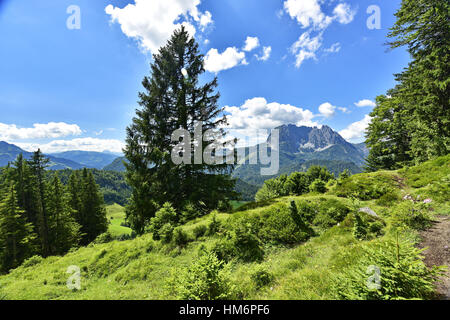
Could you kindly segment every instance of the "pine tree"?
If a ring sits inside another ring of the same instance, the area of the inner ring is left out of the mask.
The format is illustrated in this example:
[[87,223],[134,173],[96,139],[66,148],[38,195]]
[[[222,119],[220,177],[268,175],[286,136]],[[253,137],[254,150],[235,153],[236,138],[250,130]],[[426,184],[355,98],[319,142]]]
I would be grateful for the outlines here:
[[24,211],[17,206],[17,195],[11,182],[9,190],[5,192],[7,195],[0,203],[0,267],[2,271],[7,271],[20,265],[24,260],[32,255],[34,251],[33,242],[36,236],[33,232],[33,228],[31,224],[26,222],[24,215]]
[[70,175],[67,186],[67,191],[69,195],[69,205],[72,210],[72,214],[76,221],[81,221],[82,205],[82,201],[81,197],[82,193],[82,186],[79,174],[79,171],[75,171]]
[[[151,77],[145,77],[142,83],[146,91],[139,94],[139,104],[141,108],[137,110],[132,125],[127,128],[126,147],[124,151],[129,163],[127,167],[127,179],[133,190],[130,204],[127,208],[127,218],[137,232],[141,234],[159,207],[169,201],[178,211],[190,202],[206,211],[217,207],[219,201],[224,200],[233,194],[234,181],[227,175],[232,169],[232,165],[185,164],[175,165],[171,159],[171,153],[174,143],[170,141],[172,133],[177,129],[184,129],[193,134],[195,125],[202,121],[203,131],[212,130],[215,137],[224,135],[224,131],[218,127],[226,123],[226,118],[223,114],[223,109],[218,108],[219,94],[214,92],[217,86],[217,78],[200,87],[198,78],[204,72],[203,55],[199,54],[198,45],[183,27],[176,31],[166,45],[160,49],[158,54],[154,55],[154,61],[151,67]],[[205,141],[202,146],[201,154],[211,141]],[[193,153],[189,158],[193,160]]]
[[81,199],[82,207],[78,222],[81,226],[82,238],[81,244],[85,245],[93,241],[99,235],[107,231],[108,223],[106,216],[106,211],[103,196],[100,192],[99,188],[94,179],[92,172],[84,168],[82,176],[82,192]]
[[53,254],[60,255],[66,253],[71,248],[78,245],[81,237],[80,230],[80,225],[77,223],[72,215],[72,210],[69,205],[68,201],[68,197],[58,177],[55,175],[48,187],[48,195],[46,200],[48,213],[50,241],[51,250]]
[[42,248],[42,252],[44,257],[48,256],[52,254],[49,240],[49,236],[48,219],[47,210],[45,201],[46,195],[45,172],[45,168],[47,167],[49,160],[39,151],[34,152],[32,158],[28,163],[31,169],[33,176],[32,180],[33,180],[34,187],[37,195],[36,200],[35,206],[37,213],[37,223],[39,226],[39,234],[41,242]]

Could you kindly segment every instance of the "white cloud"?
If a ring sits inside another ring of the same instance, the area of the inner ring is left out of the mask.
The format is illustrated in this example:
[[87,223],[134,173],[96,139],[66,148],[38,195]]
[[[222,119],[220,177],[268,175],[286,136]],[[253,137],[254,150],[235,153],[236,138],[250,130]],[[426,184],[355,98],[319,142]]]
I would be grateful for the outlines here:
[[332,22],[332,18],[325,15],[322,11],[320,5],[321,1],[317,0],[288,0],[284,2],[284,9],[290,16],[293,20],[295,18],[302,28],[307,28],[311,26],[317,29],[324,29]]
[[[308,28],[308,30],[302,34],[297,42],[292,46],[291,51],[296,57],[296,67],[299,68],[306,59],[316,59],[316,51],[322,46],[322,37],[325,30],[331,24],[335,21],[342,24],[347,24],[352,21],[356,13],[347,3],[341,3],[336,6],[333,11],[333,16],[327,16],[320,6],[326,2],[325,0],[286,0],[284,3],[284,10],[289,14],[291,18],[297,20],[303,29]],[[341,47],[340,43],[335,43],[332,47],[322,50],[327,53],[339,52]],[[313,31],[317,33],[317,36],[310,38],[310,35]],[[331,4],[333,1],[329,1]]]
[[271,46],[266,46],[268,47],[263,47],[263,52],[261,56],[255,55],[258,60],[265,61],[269,59],[271,54],[272,49]]
[[105,152],[103,151],[118,152],[116,153],[122,152],[124,145],[122,141],[111,139],[105,139],[93,138],[90,137],[86,138],[79,138],[71,140],[55,140],[48,143],[43,144],[31,143],[14,143],[25,150],[30,152],[35,151],[40,148],[43,153],[55,153],[76,150],[84,151],[88,151]]
[[205,57],[204,62],[204,66],[207,71],[215,73],[232,68],[240,64],[247,64],[245,57],[245,53],[240,51],[234,47],[228,47],[223,53],[219,53],[217,49],[213,48],[209,50]]
[[322,34],[319,34],[318,36],[311,38],[309,32],[304,32],[299,38],[291,47],[291,52],[296,55],[296,67],[299,68],[305,60],[310,59],[316,59],[316,51],[321,47],[322,43]]
[[259,46],[260,45],[259,40],[257,37],[252,37],[248,36],[245,42],[245,45],[243,49],[244,51],[249,52],[253,50]]
[[356,10],[353,10],[348,4],[344,3],[341,3],[337,5],[333,11],[334,17],[339,23],[343,24],[347,24],[353,21],[354,17],[356,13]]
[[330,48],[324,49],[324,52],[327,53],[336,53],[340,51],[341,47],[340,43],[338,42],[336,43],[334,43]]
[[[120,24],[122,31],[126,36],[136,39],[144,50],[156,53],[161,46],[169,39],[174,30],[184,25],[191,36],[195,36],[196,30],[194,24],[197,24],[202,31],[212,22],[211,12],[199,13],[197,6],[200,4],[200,0],[135,0],[134,3],[128,4],[123,8],[115,7],[110,4],[105,8],[105,13],[111,16],[111,22],[116,22]],[[184,17],[184,22],[178,21]]]
[[349,113],[351,112],[347,109],[349,108],[343,107],[338,107],[338,110],[342,111],[344,113]]
[[339,133],[344,139],[349,140],[359,140],[363,138],[366,130],[371,121],[372,118],[368,115],[366,115],[363,119],[357,122],[355,122],[351,124],[346,128],[340,131],[339,132]]
[[362,100],[361,100],[355,103],[356,106],[359,107],[375,107],[376,105],[376,103],[368,99],[364,99]]
[[336,106],[334,106],[328,102],[321,104],[318,109],[319,109],[319,111],[323,116],[328,118],[334,116],[335,114]]
[[230,114],[227,117],[229,124],[229,128],[234,129],[244,129],[248,130],[269,129],[285,124],[291,124],[311,126],[317,126],[318,124],[312,121],[314,117],[313,113],[309,110],[304,109],[287,104],[281,104],[276,102],[268,103],[266,99],[261,97],[257,97],[246,100],[244,104],[240,107],[232,106],[226,106],[224,111]]
[[62,122],[50,122],[46,124],[35,124],[30,128],[20,128],[13,124],[8,124],[0,123],[0,140],[5,140],[9,141],[29,139],[35,139],[56,138],[68,136],[73,135],[78,135],[83,134],[79,126],[75,124],[69,124]]
[[204,12],[206,13],[200,15],[199,22],[200,25],[203,32],[205,30],[207,26],[213,22],[211,13],[208,11]]

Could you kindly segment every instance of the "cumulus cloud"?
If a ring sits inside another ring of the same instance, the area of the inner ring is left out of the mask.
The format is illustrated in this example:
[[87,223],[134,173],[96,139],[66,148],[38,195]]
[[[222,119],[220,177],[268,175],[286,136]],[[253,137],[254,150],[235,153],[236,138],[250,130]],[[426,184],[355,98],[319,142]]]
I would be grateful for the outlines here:
[[285,124],[291,124],[313,126],[319,125],[311,120],[315,117],[311,111],[287,104],[282,104],[275,102],[268,103],[266,99],[262,97],[256,97],[251,99],[246,100],[244,104],[240,107],[234,106],[225,106],[225,112],[229,114],[227,117],[229,124],[229,128],[234,129],[248,129],[252,130],[263,129],[270,129]]
[[258,37],[252,37],[248,36],[245,42],[245,45],[243,49],[244,51],[249,52],[253,50],[259,46],[260,45]]
[[344,139],[352,141],[353,140],[359,140],[363,138],[367,128],[368,127],[370,123],[372,118],[368,115],[366,115],[362,120],[355,122],[351,124],[346,128],[340,131],[339,132],[339,133]]
[[368,99],[364,99],[362,100],[361,100],[355,103],[356,106],[359,107],[375,107],[376,105],[376,103]]
[[349,113],[351,112],[347,109],[349,108],[343,107],[338,107],[338,111],[339,110],[344,113]]
[[266,46],[268,47],[263,47],[263,52],[261,56],[255,55],[257,59],[261,61],[265,61],[269,59],[271,54],[272,49],[271,46]]
[[[201,0],[136,0],[122,8],[115,7],[111,4],[105,7],[105,11],[111,18],[111,22],[120,24],[122,32],[127,36],[131,38],[136,39],[144,50],[156,53],[161,46],[169,39],[174,30],[184,25],[191,36],[194,36],[196,32],[195,23],[203,31],[212,21],[212,17],[211,13],[207,11],[202,13],[197,10]],[[180,22],[180,18],[184,18],[185,22]]]
[[354,17],[356,13],[356,10],[353,10],[348,4],[344,3],[341,3],[337,5],[333,11],[334,17],[339,23],[343,24],[347,24],[353,21]]
[[[284,10],[288,13],[291,18],[296,20],[303,29],[308,28],[308,31],[304,32],[296,43],[292,46],[291,51],[296,57],[296,67],[299,68],[306,59],[316,59],[316,52],[321,47],[323,39],[323,34],[330,24],[336,21],[341,24],[347,24],[353,21],[356,11],[351,8],[351,6],[345,3],[340,3],[334,8],[332,17],[324,13],[321,6],[327,1],[321,0],[286,0],[284,3]],[[322,50],[327,53],[339,52],[341,47],[340,43],[335,43],[332,47]],[[314,31],[317,35],[313,37],[310,36]],[[329,1],[328,4],[332,3],[334,1]]]
[[27,151],[35,151],[39,148],[44,153],[55,153],[75,150],[88,151],[102,152],[107,151],[121,153],[124,146],[124,144],[122,141],[111,139],[104,139],[94,138],[88,137],[90,138],[79,138],[71,140],[55,140],[48,143],[41,144],[33,143],[17,143],[15,144]]
[[321,47],[322,41],[322,34],[311,38],[309,32],[304,32],[299,38],[291,47],[291,51],[296,57],[296,62],[295,64],[298,69],[306,59],[316,59],[316,54],[317,50]]
[[311,26],[315,28],[322,29],[326,28],[332,21],[332,17],[326,16],[322,11],[319,0],[288,0],[284,2],[284,8],[291,18],[295,18],[300,25],[304,28],[310,27]]
[[322,116],[329,118],[335,115],[336,106],[334,106],[328,102],[321,104],[318,109]]
[[209,50],[205,57],[204,62],[205,71],[206,70],[210,72],[217,73],[223,70],[229,69],[241,64],[247,64],[245,57],[245,53],[240,51],[234,47],[228,47],[223,53],[219,53],[217,49],[213,48]]
[[46,124],[34,124],[33,127],[25,128],[20,128],[13,124],[8,124],[0,123],[0,140],[12,141],[16,140],[35,139],[57,138],[69,136],[74,135],[81,135],[82,132],[79,126],[75,124],[69,124],[62,122],[50,122]]

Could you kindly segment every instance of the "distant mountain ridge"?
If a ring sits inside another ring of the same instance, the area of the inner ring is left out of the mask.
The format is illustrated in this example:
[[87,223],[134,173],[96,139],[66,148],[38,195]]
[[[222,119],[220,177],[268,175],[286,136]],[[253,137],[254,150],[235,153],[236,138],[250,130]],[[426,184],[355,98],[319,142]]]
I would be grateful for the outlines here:
[[80,151],[76,150],[74,151],[69,151],[58,153],[54,153],[50,155],[55,157],[67,159],[78,163],[89,168],[102,169],[116,159],[118,156],[111,153],[98,152],[84,151]]
[[[24,158],[29,159],[32,157],[32,152],[26,151],[15,145],[2,141],[0,141],[0,167],[6,166],[10,162],[14,162],[19,154],[23,154]],[[57,157],[52,155],[45,155],[50,161],[48,169],[50,170],[73,169],[80,169],[86,166],[71,160]]]

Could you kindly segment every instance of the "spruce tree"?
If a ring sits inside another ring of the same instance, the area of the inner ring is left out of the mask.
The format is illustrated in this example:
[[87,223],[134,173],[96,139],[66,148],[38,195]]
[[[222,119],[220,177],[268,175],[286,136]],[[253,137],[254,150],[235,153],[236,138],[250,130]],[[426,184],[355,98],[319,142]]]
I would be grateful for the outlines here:
[[44,156],[40,150],[34,152],[32,158],[28,161],[33,177],[33,186],[35,190],[37,196],[35,200],[36,201],[35,206],[37,213],[37,221],[42,248],[42,252],[44,257],[48,256],[52,254],[49,239],[48,221],[48,217],[46,205],[45,201],[46,195],[45,170],[48,165],[49,160]]
[[7,191],[3,191],[8,195],[0,202],[0,255],[1,270],[5,272],[20,265],[24,260],[32,255],[34,251],[33,242],[36,236],[33,232],[33,228],[31,224],[26,222],[24,215],[24,211],[19,208],[17,204],[17,196],[12,183],[11,184]]
[[47,205],[49,225],[50,243],[53,254],[60,255],[66,253],[71,248],[78,245],[81,237],[80,232],[80,225],[77,223],[72,215],[72,210],[69,205],[68,196],[65,192],[65,190],[58,177],[55,175],[48,187]]
[[81,226],[82,238],[81,243],[85,245],[93,241],[99,235],[107,231],[108,223],[106,216],[106,211],[103,197],[95,180],[91,171],[84,169],[82,176],[82,192],[81,199],[82,207],[78,222]]
[[[205,211],[216,208],[220,200],[224,200],[233,194],[234,182],[228,175],[234,167],[225,163],[220,165],[200,164],[193,164],[194,155],[190,153],[191,164],[174,164],[171,159],[171,153],[175,143],[171,141],[171,135],[177,129],[184,129],[191,133],[191,140],[196,125],[202,121],[202,131],[211,130],[215,136],[223,137],[224,133],[220,126],[226,124],[226,118],[223,114],[223,109],[218,107],[219,94],[215,92],[217,85],[217,77],[203,85],[199,85],[199,76],[205,72],[203,63],[204,57],[199,53],[198,45],[183,27],[175,31],[168,43],[153,56],[154,61],[151,66],[151,77],[145,77],[142,83],[146,91],[139,93],[139,104],[141,108],[137,110],[133,122],[127,129],[126,145],[124,152],[129,162],[126,166],[127,170],[127,179],[132,188],[132,196],[127,211],[127,218],[136,232],[141,233],[159,208],[166,202],[170,202],[176,210],[180,210],[190,203]],[[201,155],[210,141],[203,141]],[[192,141],[192,147],[196,142]]]

